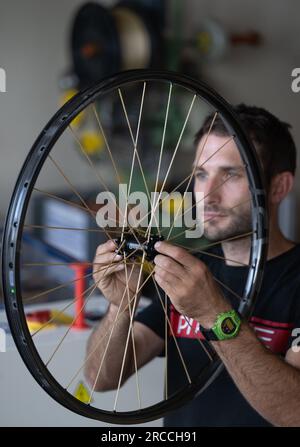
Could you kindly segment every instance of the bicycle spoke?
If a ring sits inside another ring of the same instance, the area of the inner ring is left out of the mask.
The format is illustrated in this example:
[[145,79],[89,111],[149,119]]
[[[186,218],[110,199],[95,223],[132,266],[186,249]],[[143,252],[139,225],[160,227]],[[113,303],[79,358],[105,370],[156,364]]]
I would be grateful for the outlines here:
[[[89,210],[87,210],[87,208],[68,200],[62,198],[46,191],[41,190],[34,187],[33,191],[38,192],[49,197],[50,197],[74,207],[78,208],[90,214]],[[129,232],[134,235],[134,230],[138,233],[143,233],[143,232],[140,228],[136,228],[134,229],[129,226],[129,231],[126,231],[126,233]],[[96,212],[92,210],[91,211],[94,215],[95,218],[97,213],[98,212]],[[110,229],[108,231],[111,233],[115,231]],[[99,229],[98,231],[103,231],[105,234],[105,232],[104,228],[103,230]],[[116,231],[119,233],[119,231],[115,230]]]
[[[78,313],[74,318],[68,329],[60,341],[46,364],[47,367],[49,364],[67,336],[73,326],[77,320],[79,316],[84,310],[86,306],[89,301],[89,299],[92,294],[97,287],[101,279],[100,280],[96,282],[92,290],[85,299],[85,301],[83,305],[80,309]],[[118,251],[117,251],[114,256],[110,263],[107,265],[104,274],[106,273],[110,266],[112,266],[114,260],[118,253]]]
[[[121,317],[120,310],[121,308],[126,294],[126,290],[125,288],[118,308],[116,316],[111,329],[107,331],[107,332],[100,340],[100,342],[105,339],[106,336],[110,331],[107,343],[101,359],[94,383],[91,390],[89,401],[88,403],[90,403],[93,397],[94,392],[101,372],[108,349],[110,342],[112,336],[114,331],[115,325],[119,318],[119,313]],[[130,309],[130,303],[128,303],[128,304],[124,310],[129,306]],[[95,350],[100,344],[97,343]],[[70,383],[67,388],[69,388],[70,384],[72,383],[73,379]],[[132,271],[129,277],[129,280],[131,277]],[[90,353],[90,354],[94,353],[94,350]]]
[[177,244],[174,244],[177,246],[183,248],[190,252],[195,252],[207,255],[208,256],[213,257],[219,259],[223,261],[229,261],[240,265],[246,267],[251,267],[250,265],[239,261],[234,260],[230,258],[219,255],[202,250],[197,248],[193,248],[185,247],[181,245]]
[[[182,128],[176,145],[173,154],[166,174],[163,181],[156,203],[154,207],[153,213],[155,216],[155,212],[159,202],[160,198],[165,186],[168,177],[175,158],[177,152],[181,142],[187,123],[194,104],[195,100],[197,96],[195,95],[194,95],[191,103],[186,117]],[[149,225],[148,228],[149,230]]]
[[198,156],[189,179],[182,198],[181,203],[177,210],[177,212],[173,220],[173,222],[167,236],[167,239],[169,239],[171,233],[174,227],[176,219],[178,215],[183,203],[188,189],[190,185],[196,170],[197,166],[197,162],[200,158],[202,153],[203,153],[205,147],[208,139],[210,135],[213,125],[218,114],[218,112],[217,111],[214,115],[214,116],[210,125],[209,130],[207,134],[203,144],[201,148],[199,156]]
[[[159,177],[163,152],[164,148],[166,131],[169,113],[170,103],[173,85],[174,84],[170,83],[167,104],[166,112],[165,116],[164,125],[163,131],[161,144],[157,172],[154,191],[156,194],[157,190]],[[150,227],[151,227],[152,222],[154,214],[153,211],[153,205],[151,208]]]
[[[84,199],[83,199],[81,195],[73,185],[72,183],[65,174],[59,165],[53,158],[50,154],[48,157],[52,162],[56,168],[67,182],[71,189],[79,199],[92,217],[93,219],[95,216],[93,212],[88,206]],[[108,239],[112,240],[112,238],[109,233],[110,232],[106,231],[104,227],[103,228],[104,232],[108,238]],[[88,155],[86,154],[87,158],[89,159]]]
[[[131,138],[133,145],[133,157],[131,170],[128,191],[128,197],[131,189],[131,184],[135,157],[137,158],[140,170],[148,199],[151,207],[152,208],[151,198],[145,175],[137,149],[138,140],[139,136],[140,126],[142,115],[144,100],[146,85],[145,81],[143,84],[143,90],[141,103],[137,127],[136,138],[134,138],[131,125],[129,119],[127,111],[122,93],[120,89],[118,90],[120,99],[125,117]],[[159,232],[159,226],[156,219],[156,225]]]
[[[109,191],[108,187],[104,181],[102,177],[95,166],[95,165],[92,160],[86,152],[83,147],[78,137],[73,129],[69,126],[71,132],[79,146],[81,152],[85,157],[89,165],[95,174],[100,183],[104,188],[104,192],[110,193],[114,201],[114,195]],[[122,211],[120,209],[117,203],[115,202],[116,207],[120,214],[122,215]],[[110,219],[108,220],[112,220],[114,219]]]
[[[46,291],[40,292],[40,293],[23,300],[27,303],[32,301],[35,299],[58,290],[74,283],[80,280],[81,279],[87,278],[93,275],[93,272],[92,272],[82,276],[81,278],[68,281],[53,288],[47,289]],[[126,257],[126,259],[130,258],[137,250],[135,250]],[[123,262],[123,260],[121,260],[116,262],[116,264]],[[121,245],[118,250],[120,250],[122,246],[122,243]],[[103,270],[107,267],[106,266],[102,268],[104,269]]]
[[[57,226],[39,225],[35,225],[31,224],[29,225],[25,224],[23,228],[36,229],[60,230],[73,231],[93,232],[105,232],[103,229],[99,228],[100,229],[85,228],[81,228],[63,227]],[[110,233],[118,233],[119,235],[119,231],[115,230],[109,230]]]
[[[223,148],[230,142],[234,140],[235,138],[235,136],[233,135],[215,151],[214,151],[212,155],[211,155],[203,162],[198,166],[197,165],[198,160],[199,162],[200,157],[201,156],[197,157],[196,161],[193,163],[193,167],[195,166],[196,169],[202,167],[211,159]],[[203,148],[201,152],[202,153],[204,148]],[[207,140],[206,138],[206,140],[205,143]]]
[[[182,232],[181,232],[174,237],[169,239],[169,241],[173,240],[179,237],[185,233],[186,229]],[[249,202],[249,200],[242,202],[230,208],[229,207],[229,211],[247,202]],[[212,217],[203,221],[204,224],[214,219],[214,217]],[[214,243],[209,245],[209,247],[215,245],[219,244],[223,241],[218,241]],[[192,230],[195,226],[195,224],[191,227],[187,228],[188,230]],[[249,232],[251,233],[245,233],[245,237],[249,234],[253,234],[253,232]],[[224,242],[225,242],[232,239],[226,239]],[[238,236],[237,236],[233,238],[240,237]],[[208,247],[207,245],[206,247]]]
[[[25,267],[32,267],[59,266],[63,266],[70,267],[75,263],[71,262],[60,262],[54,263],[48,262],[43,263],[42,262],[38,263],[23,263],[22,266]],[[93,265],[93,263],[89,262],[82,262],[76,261],[78,262],[74,262],[79,265],[82,264],[89,266]]]
[[[165,394],[165,400],[169,399],[168,398],[168,322],[166,317],[165,320],[165,376],[164,374],[165,380],[164,386]],[[167,314],[167,294],[165,292],[164,310],[166,316]]]
[[[45,327],[49,325],[50,323],[56,319],[57,315],[58,315],[62,314],[65,310],[72,306],[76,300],[76,298],[73,298],[71,302],[64,307],[64,308],[59,310],[56,316],[55,316],[49,320],[41,327],[35,332],[32,334],[30,335],[33,337],[38,333]],[[82,295],[89,291],[92,288],[94,284],[93,284],[86,289],[85,290]],[[92,265],[102,265],[102,264],[95,262],[93,263],[90,264]],[[95,273],[98,273],[103,270],[101,269],[97,270],[96,269]],[[127,262],[127,265],[131,265],[131,263]],[[58,265],[56,264],[50,264],[53,265]],[[57,264],[60,265],[62,264]]]
[[216,245],[226,242],[230,241],[247,237],[252,235],[257,232],[255,231],[248,231],[250,232],[243,233],[243,234],[228,238],[212,243],[205,245],[205,248],[209,248]]
[[[75,262],[68,262],[62,263],[64,262],[58,263],[25,263],[21,265],[26,267],[49,266],[63,266],[70,267],[75,264],[79,265],[83,264],[87,266],[98,265],[104,265],[101,263],[93,262],[77,261]],[[132,263],[126,263],[129,265],[133,264],[136,265],[141,265],[141,263],[139,262],[136,262]]]
[[[57,316],[62,314],[75,303],[76,299],[77,298],[68,298],[72,301],[69,303],[57,312],[57,314],[51,318],[45,323],[37,330],[31,334],[32,338],[36,335],[46,327],[52,322],[56,320]],[[84,295],[95,285],[93,283],[92,285],[85,289],[83,293],[80,296],[80,297]]]
[[[229,142],[233,139],[234,139],[234,135],[233,137],[231,137],[222,145],[209,157],[198,167],[201,167],[218,152]],[[174,192],[176,192],[185,182],[189,180],[190,176],[190,174],[188,174],[185,178],[180,181],[171,191],[169,194],[170,195]],[[165,196],[161,201],[160,203],[163,204],[168,198],[168,196]],[[147,218],[151,213],[152,212],[148,212],[144,217],[145,218]],[[141,219],[137,222],[140,223],[142,219]]]
[[[251,231],[241,234],[243,235],[239,235],[212,243],[205,245],[205,249],[213,246],[218,245],[224,242],[230,241],[236,239],[242,238],[253,235],[256,231]],[[241,202],[233,207],[229,208],[229,211],[237,207],[250,201],[250,199],[246,199],[248,200]],[[184,231],[176,235],[177,236],[170,239],[169,238],[169,242],[179,237],[184,234],[186,230],[184,230]],[[214,219],[214,217],[212,217],[203,221],[206,223]],[[192,230],[195,226],[194,224],[193,226],[188,228],[188,230]],[[182,248],[187,248],[191,249],[191,247],[184,247]],[[197,250],[197,248],[194,249]]]
[[56,200],[69,205],[77,208],[89,213],[90,214],[90,211],[94,214],[93,218],[94,217],[96,216],[96,212],[92,210],[88,210],[87,208],[74,202],[62,198],[52,193],[47,192],[37,188],[33,188],[33,191],[38,192],[48,197],[53,198]]
[[172,92],[173,84],[171,83],[170,82],[166,111],[164,123],[162,138],[160,150],[159,159],[156,178],[154,191],[156,192],[157,190],[158,183],[161,165],[162,157],[164,148],[166,131],[169,113],[170,104]]
[[[68,389],[89,360],[90,358],[95,352],[101,343],[107,336],[108,334],[112,332],[115,326],[115,325],[119,320],[119,319],[124,313],[128,308],[128,303],[125,308],[120,312],[119,313],[120,306],[119,306],[115,319],[111,328],[103,335],[94,348],[87,356],[82,364],[75,374],[71,379],[66,388],[67,389]],[[147,277],[143,283],[140,287],[138,291],[138,293],[141,291],[144,286],[154,274],[153,270]],[[130,300],[130,304],[134,301],[135,297],[134,297]],[[125,289],[123,295],[122,300],[125,295]]]
[[[208,357],[209,357],[210,361],[213,361],[213,359],[208,351],[205,346],[201,339],[200,340],[197,336],[196,338],[201,346],[203,350],[204,350]],[[184,317],[188,324],[193,330],[195,333],[195,329],[193,329],[189,321],[188,321],[186,316],[182,315]],[[156,284],[156,289],[159,295],[161,303],[162,303],[162,300],[161,295],[157,286]],[[170,328],[173,333],[173,330],[170,322],[169,324]],[[165,315],[167,316],[167,314],[165,311]],[[153,281],[155,281],[154,279],[153,277]]]
[[213,277],[216,281],[217,282],[221,285],[236,297],[240,300],[244,299],[232,289],[220,280],[214,276]]
[[75,131],[73,130],[71,126],[69,126],[70,131],[79,147],[80,151],[83,155],[87,161],[89,165],[95,174],[95,175],[99,181],[99,182],[106,192],[110,192],[106,183],[101,176],[92,160],[83,147],[83,146]]
[[[216,191],[224,185],[232,176],[228,176],[225,180],[218,185],[212,190],[207,194],[197,201],[189,208],[183,213],[183,216],[188,212],[190,211],[200,203],[204,201],[209,195]],[[185,230],[176,235],[166,240],[171,241],[177,238],[183,234],[188,230],[186,228]],[[213,217],[208,220],[204,221],[204,223],[205,223],[213,219],[215,217]],[[190,229],[194,228],[195,224],[193,226],[188,229]],[[236,205],[232,208],[234,208],[240,205]]]
[[129,120],[121,91],[119,88],[118,91],[119,96],[125,116],[131,137],[134,143],[134,147],[131,165],[129,180],[128,188],[127,193],[127,197],[125,197],[126,201],[123,225],[121,237],[121,241],[123,241],[125,224],[125,218],[127,215],[129,195],[131,190],[131,186],[134,166],[135,163],[136,151],[135,141],[137,141],[139,135],[140,123],[144,101],[145,91],[146,87],[146,83],[144,82],[143,84],[143,88],[141,100],[140,109],[137,128],[136,137],[136,139],[133,138],[132,130],[130,125]]
[[[201,347],[209,358],[211,362],[213,362],[213,358],[206,347],[202,340],[197,336],[196,336],[196,340],[198,340],[198,341],[201,346]],[[196,329],[191,326],[189,319],[185,316],[183,315],[184,318],[187,323],[193,331],[195,335],[196,335]]]
[[[214,189],[211,191],[201,199],[197,201],[196,202],[196,203],[191,206],[191,207],[184,211],[183,216],[188,212],[192,210],[195,206],[203,201],[211,194],[217,190],[222,186],[228,181],[229,181],[232,176],[228,176],[225,180]],[[213,218],[213,217],[209,219],[212,220]]]
[[117,389],[114,405],[113,411],[116,411],[116,408],[119,394],[120,388],[122,382],[124,370],[125,362],[127,354],[129,339],[131,331],[132,331],[133,317],[134,316],[137,302],[138,292],[142,275],[142,267],[145,260],[145,251],[143,254],[142,260],[142,264],[140,268],[139,273],[136,290],[135,297],[133,305],[132,314],[130,318],[129,330],[128,331],[126,341],[122,363],[119,379]]
[[120,175],[118,170],[109,144],[107,139],[102,125],[100,119],[99,114],[97,111],[95,104],[93,104],[92,107],[93,108],[97,123],[98,123],[100,131],[103,137],[105,144],[105,146],[108,152],[114,169],[116,176],[117,181],[120,185],[122,183]]
[[94,291],[97,287],[97,286],[100,281],[100,279],[95,285],[94,283],[92,289],[89,293],[85,298],[85,300],[84,304],[80,309],[79,314],[75,316],[67,330],[58,344],[50,357],[46,363],[45,361],[45,365],[48,367],[50,363],[53,359],[55,355],[58,351],[64,341],[75,323],[79,316],[83,311],[88,302],[90,297]]
[[[95,174],[100,183],[104,188],[105,192],[107,192],[110,194],[114,201],[117,209],[121,215],[123,214],[115,200],[114,195],[109,191],[108,187],[99,173],[93,162],[85,150],[76,134],[72,128],[70,126],[70,129],[73,135],[79,146],[81,151],[87,160],[89,165]],[[134,235],[134,230],[130,226],[131,233]],[[108,219],[112,221],[116,223],[118,222],[114,219],[109,218],[111,219]],[[124,218],[125,220],[125,215]]]
[[86,202],[81,195],[77,190],[59,165],[50,154],[48,157],[51,161],[55,167],[64,179],[69,186],[72,191],[79,199],[83,205],[92,217],[93,219],[94,217],[94,216],[93,212],[87,204]]
[[[79,279],[73,279],[75,280],[71,280],[57,286],[53,288],[48,289],[35,295],[25,299],[23,301],[26,303],[30,302],[38,298],[46,295],[53,292],[63,288],[76,282],[77,281],[79,281]],[[82,277],[82,279],[85,278],[91,277],[93,273],[88,273]]]
[[[132,327],[131,332],[133,354],[135,370],[136,383],[137,391],[137,396],[139,407],[140,410],[141,408],[141,404],[140,389],[139,384],[138,369],[137,364],[136,349],[135,345],[134,332]],[[130,319],[134,317],[130,316],[132,315],[132,311],[130,303],[129,285],[129,281],[127,271],[127,264],[125,259],[125,255],[124,253],[125,271],[126,283],[126,287],[128,302],[129,309]],[[132,268],[131,273],[133,272],[134,266],[133,264]]]
[[[104,139],[105,145],[106,148],[109,154],[116,176],[118,183],[120,184],[122,183],[120,174],[119,173],[116,163],[112,154],[112,151],[109,144],[107,139],[102,125],[100,119],[99,115],[96,108],[95,104],[93,104],[93,107],[97,122],[98,122],[99,127]],[[142,109],[144,100],[145,90],[145,85],[144,85],[139,118],[138,128],[136,137],[136,141],[138,139]],[[130,231],[135,237],[134,230],[134,229],[129,226],[130,227]],[[141,233],[140,229],[135,228],[135,232]],[[125,217],[127,213],[127,207],[126,209],[124,217],[123,215],[125,222]],[[122,213],[119,207],[117,206],[118,211],[119,210],[120,214],[123,214]],[[121,190],[123,194],[124,194],[124,190]],[[123,236],[121,236],[121,240],[123,240]],[[125,198],[127,202],[127,198],[125,197]],[[137,242],[139,241],[136,238]]]
[[[183,367],[189,383],[191,383],[192,382],[185,362],[182,354],[180,349],[175,335],[167,313],[165,313],[165,318],[166,318],[175,344]],[[153,281],[163,310],[165,310],[164,307],[164,305],[159,289],[156,282],[154,278],[152,278]]]
[[[127,291],[128,303],[124,311],[128,308],[130,316],[130,320],[132,315],[131,302],[129,295],[129,287],[128,285],[132,275],[134,266],[133,265],[128,279],[127,276],[126,259],[124,258],[125,263],[126,281],[126,287],[124,290],[118,309],[115,319],[112,326],[106,346],[102,356],[101,360],[93,386],[90,395],[89,403],[91,402],[95,389],[97,383],[101,372],[108,349],[110,342],[116,323],[119,318],[119,314]],[[137,369],[137,365],[135,349],[135,343],[133,333],[131,329],[133,348],[134,362],[136,374],[137,393],[139,405],[140,409],[141,407],[140,392],[139,385]],[[105,334],[101,340],[103,340],[107,334]],[[121,316],[123,312],[120,315]]]

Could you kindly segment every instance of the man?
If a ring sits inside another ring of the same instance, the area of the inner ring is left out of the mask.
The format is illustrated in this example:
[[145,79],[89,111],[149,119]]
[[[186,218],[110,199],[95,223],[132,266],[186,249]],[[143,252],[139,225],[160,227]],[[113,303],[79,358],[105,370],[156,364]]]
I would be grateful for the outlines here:
[[[216,339],[211,342],[227,369],[199,396],[180,409],[172,412],[165,419],[165,426],[261,426],[271,425],[290,426],[299,424],[300,354],[293,351],[291,332],[294,327],[300,327],[300,278],[299,274],[300,246],[285,238],[281,232],[278,223],[278,206],[293,187],[296,161],[296,149],[287,125],[263,109],[238,105],[235,110],[254,144],[262,164],[266,180],[270,226],[268,258],[262,287],[250,322],[236,320],[236,329],[233,337],[226,339]],[[204,328],[204,334],[215,326],[217,321],[232,312],[237,295],[242,295],[249,259],[250,237],[231,238],[251,231],[249,192],[245,170],[234,141],[228,142],[228,134],[221,120],[217,118],[209,134],[212,117],[209,117],[195,137],[196,149],[195,191],[203,191],[205,198],[205,236],[210,242],[224,241],[209,254],[196,258],[184,249],[165,242],[158,242],[155,247],[159,254],[155,258],[155,279],[162,290],[166,292],[172,303],[170,310],[172,325],[184,357],[192,368],[197,368],[203,360],[196,348],[198,340],[189,337],[178,326],[180,314],[193,319]],[[97,340],[112,327],[124,289],[125,274],[123,265],[118,264],[109,268],[106,273],[94,273],[103,294],[110,302],[109,310],[103,320],[90,337],[86,375],[92,385],[96,380],[96,390],[116,389],[118,383],[130,318],[129,311],[125,310],[115,327],[102,367],[101,376],[96,376],[105,346],[97,346]],[[137,362],[139,368],[157,355],[162,355],[164,348],[164,313],[159,302],[154,303],[135,316],[134,329]],[[96,265],[109,263],[114,259],[115,244],[110,241],[98,247],[95,259]],[[122,383],[135,371],[132,343],[129,342]],[[169,376],[171,392],[185,380],[184,373],[173,368]],[[134,270],[129,283],[132,298],[138,275]],[[175,350],[171,348],[168,352],[169,357],[175,355]],[[228,288],[221,287],[223,282]],[[123,310],[127,303],[124,299]]]

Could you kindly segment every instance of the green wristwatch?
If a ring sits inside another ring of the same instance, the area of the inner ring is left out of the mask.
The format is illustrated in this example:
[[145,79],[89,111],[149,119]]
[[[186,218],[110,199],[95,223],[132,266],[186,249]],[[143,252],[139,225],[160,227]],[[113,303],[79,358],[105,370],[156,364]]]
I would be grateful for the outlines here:
[[230,339],[236,337],[239,331],[241,324],[241,317],[237,311],[231,310],[218,315],[214,325],[211,329],[206,329],[200,325],[200,330],[206,340],[211,341],[223,340]]

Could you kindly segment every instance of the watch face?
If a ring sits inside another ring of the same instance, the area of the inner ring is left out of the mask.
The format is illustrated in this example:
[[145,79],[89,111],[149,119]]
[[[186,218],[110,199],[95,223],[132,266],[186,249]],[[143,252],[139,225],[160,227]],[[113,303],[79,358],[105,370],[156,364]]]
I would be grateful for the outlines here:
[[229,335],[235,332],[236,328],[236,325],[232,319],[233,318],[227,317],[222,321],[221,326],[222,332],[227,335]]

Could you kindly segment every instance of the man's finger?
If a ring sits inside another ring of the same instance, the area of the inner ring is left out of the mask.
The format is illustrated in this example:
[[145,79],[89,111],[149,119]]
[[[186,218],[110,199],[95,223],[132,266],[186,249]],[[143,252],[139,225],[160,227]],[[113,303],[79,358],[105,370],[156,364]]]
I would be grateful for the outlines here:
[[96,255],[104,254],[105,253],[115,251],[117,247],[114,241],[112,240],[110,240],[98,246],[96,251]]
[[170,295],[171,291],[172,291],[171,284],[158,274],[160,273],[155,271],[154,278],[157,283],[164,291],[167,295]]
[[103,253],[105,254],[96,255],[94,259],[94,264],[107,264],[117,262],[122,260],[123,259],[122,255],[121,255],[114,253],[108,252]]
[[155,244],[155,249],[160,253],[170,257],[177,261],[180,264],[189,269],[195,266],[196,260],[194,256],[189,253],[183,248],[176,246],[173,245],[165,241],[160,241]]
[[102,269],[96,268],[100,266],[94,266],[94,270],[93,274],[97,279],[101,278],[101,280],[114,273],[124,270],[125,266],[124,263],[121,263],[121,264],[114,265],[116,264],[108,265],[105,269],[105,267],[100,268]]
[[186,272],[183,266],[173,259],[171,257],[162,255],[161,256],[160,254],[155,256],[154,261],[155,265],[169,272],[174,276],[184,279]]
[[156,265],[154,270],[155,272],[160,278],[176,287],[176,283],[179,281],[182,282],[181,278],[178,278],[178,276],[163,268],[157,265]]

